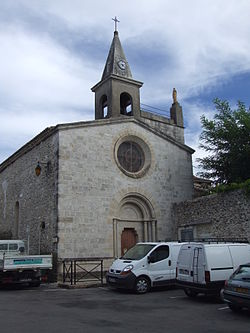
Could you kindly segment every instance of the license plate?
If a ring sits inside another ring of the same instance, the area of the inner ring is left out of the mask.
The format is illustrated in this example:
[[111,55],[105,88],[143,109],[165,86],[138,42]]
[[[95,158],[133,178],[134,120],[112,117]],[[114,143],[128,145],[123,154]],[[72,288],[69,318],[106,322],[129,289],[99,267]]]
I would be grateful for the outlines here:
[[20,279],[19,282],[24,283],[32,281],[33,280],[26,278],[28,279]]
[[109,278],[109,282],[114,283],[116,282],[116,279],[114,278]]
[[240,293],[244,293],[247,294],[248,293],[248,289],[244,288],[235,288],[235,291]]

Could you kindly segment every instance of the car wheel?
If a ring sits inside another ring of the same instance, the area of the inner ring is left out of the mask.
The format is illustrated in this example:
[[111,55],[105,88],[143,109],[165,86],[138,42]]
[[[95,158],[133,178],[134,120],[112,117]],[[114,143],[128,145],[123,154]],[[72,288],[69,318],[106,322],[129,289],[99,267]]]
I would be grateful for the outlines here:
[[229,303],[228,304],[228,305],[231,310],[236,312],[241,310],[241,307],[235,304]]
[[136,279],[135,288],[136,293],[141,294],[143,294],[149,291],[150,287],[150,285],[149,280],[145,277],[140,277]]
[[185,294],[189,297],[196,297],[198,294],[199,293],[189,288],[185,288],[184,290]]

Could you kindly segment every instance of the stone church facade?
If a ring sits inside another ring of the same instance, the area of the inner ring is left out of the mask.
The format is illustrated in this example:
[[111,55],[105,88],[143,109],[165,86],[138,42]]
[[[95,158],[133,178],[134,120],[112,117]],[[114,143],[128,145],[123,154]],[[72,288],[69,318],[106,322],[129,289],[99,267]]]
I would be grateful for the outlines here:
[[0,235],[6,237],[24,239],[28,243],[30,253],[45,253],[52,252],[56,261],[63,258],[92,257],[118,257],[137,241],[153,241],[175,238],[175,227],[172,215],[172,204],[193,198],[192,157],[193,150],[184,144],[184,133],[182,109],[177,100],[175,89],[169,118],[164,117],[140,110],[140,89],[143,83],[133,79],[130,68],[121,45],[117,30],[114,35],[101,80],[92,89],[95,95],[95,121],[62,124],[48,128],[39,134],[0,165]]

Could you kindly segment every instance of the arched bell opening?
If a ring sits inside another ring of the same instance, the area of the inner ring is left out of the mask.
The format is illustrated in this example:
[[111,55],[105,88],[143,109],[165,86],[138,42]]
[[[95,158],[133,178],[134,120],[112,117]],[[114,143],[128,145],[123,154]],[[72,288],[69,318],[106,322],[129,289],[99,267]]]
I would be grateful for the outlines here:
[[120,113],[123,115],[129,116],[133,116],[132,100],[131,96],[127,93],[122,93],[120,96]]
[[101,98],[101,112],[102,118],[106,118],[110,117],[108,115],[108,111],[107,96],[105,95],[104,94]]

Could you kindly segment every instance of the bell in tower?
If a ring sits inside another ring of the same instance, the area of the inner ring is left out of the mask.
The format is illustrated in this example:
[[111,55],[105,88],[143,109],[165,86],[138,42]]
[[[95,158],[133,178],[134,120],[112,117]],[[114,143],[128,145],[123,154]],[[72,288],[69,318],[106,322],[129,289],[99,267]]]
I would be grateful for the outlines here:
[[129,116],[140,117],[140,94],[139,90],[143,83],[133,79],[130,68],[121,45],[117,29],[117,23],[118,21],[115,17],[115,28],[114,35],[105,66],[102,76],[101,81],[94,86],[91,90],[95,93],[95,119],[114,118],[125,116],[125,117]]

